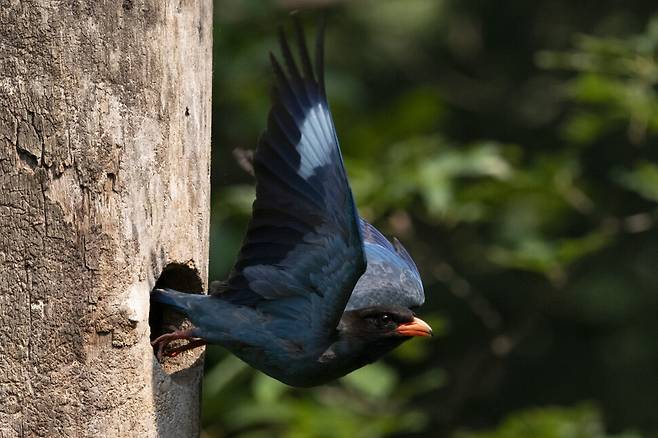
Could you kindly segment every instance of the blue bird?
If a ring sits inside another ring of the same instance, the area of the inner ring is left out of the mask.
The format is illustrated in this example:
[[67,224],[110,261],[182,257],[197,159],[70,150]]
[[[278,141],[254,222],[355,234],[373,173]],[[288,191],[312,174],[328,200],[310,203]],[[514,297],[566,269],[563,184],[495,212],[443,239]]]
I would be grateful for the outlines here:
[[[188,294],[169,289],[154,289],[151,300],[181,312],[191,321],[192,328],[164,334],[152,342],[159,355],[173,355],[209,343],[221,345],[255,368],[286,384],[302,387],[315,386],[335,379],[376,360],[411,337],[432,335],[431,326],[415,316],[413,310],[424,303],[423,285],[415,263],[397,239],[391,243],[373,226],[359,216],[347,178],[325,91],[323,67],[323,28],[317,33],[315,69],[307,49],[301,24],[294,20],[301,67],[295,61],[283,30],[279,36],[285,69],[273,54],[271,61],[276,80],[267,127],[259,142],[252,161],[256,184],[256,197],[251,220],[239,255],[227,281],[212,283],[209,295]],[[169,342],[186,339],[186,345],[168,348]]]

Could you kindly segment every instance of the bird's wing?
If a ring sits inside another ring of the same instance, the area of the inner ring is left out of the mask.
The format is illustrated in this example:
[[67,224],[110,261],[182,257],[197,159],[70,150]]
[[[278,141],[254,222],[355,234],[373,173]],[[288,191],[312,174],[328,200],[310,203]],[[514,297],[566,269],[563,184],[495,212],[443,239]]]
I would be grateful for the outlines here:
[[358,215],[348,182],[324,88],[323,69],[323,31],[318,33],[315,72],[311,63],[300,22],[295,21],[302,70],[297,66],[283,32],[279,34],[285,70],[272,54],[271,59],[276,81],[266,132],[262,135],[253,160],[256,182],[256,197],[246,237],[222,298],[238,304],[251,306],[281,322],[281,330],[298,337],[309,336],[318,339],[328,336],[336,327],[356,282],[366,269],[366,263]]
[[360,309],[383,304],[413,308],[421,306],[424,301],[424,293],[421,278],[415,263],[401,243],[396,238],[392,243],[373,226],[361,218],[361,226],[367,260],[367,269],[365,273],[359,280],[347,305],[347,310]]

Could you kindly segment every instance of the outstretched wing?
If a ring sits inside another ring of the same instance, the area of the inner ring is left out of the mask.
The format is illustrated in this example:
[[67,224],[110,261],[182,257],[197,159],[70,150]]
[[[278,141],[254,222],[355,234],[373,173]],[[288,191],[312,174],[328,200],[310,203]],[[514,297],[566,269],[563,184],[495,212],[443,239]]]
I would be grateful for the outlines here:
[[410,308],[420,307],[424,301],[424,292],[419,272],[413,260],[400,242],[395,238],[393,244],[387,239],[372,225],[361,218],[361,226],[367,260],[367,270],[358,282],[347,305],[347,310],[355,310],[380,305],[395,305]]
[[336,327],[356,282],[366,269],[366,263],[358,215],[349,186],[324,88],[323,71],[323,31],[318,33],[315,71],[311,63],[300,22],[296,18],[295,25],[301,63],[301,71],[294,59],[284,34],[280,32],[280,44],[286,70],[272,54],[271,59],[276,81],[267,129],[261,138],[253,160],[256,182],[256,199],[253,205],[253,214],[246,237],[222,298],[236,303],[255,307],[264,313],[274,315],[272,329],[279,335],[310,341],[325,339]]

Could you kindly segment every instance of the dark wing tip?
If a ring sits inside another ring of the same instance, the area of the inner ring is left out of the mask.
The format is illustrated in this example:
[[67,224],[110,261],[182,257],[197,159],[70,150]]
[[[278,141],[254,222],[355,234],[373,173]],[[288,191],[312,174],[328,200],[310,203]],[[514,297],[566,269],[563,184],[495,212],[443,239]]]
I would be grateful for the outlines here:
[[315,76],[312,65],[310,59],[308,48],[307,49],[305,34],[301,20],[299,19],[299,15],[293,15],[293,21],[299,52],[302,63],[302,67],[304,75],[308,80],[315,82]]
[[278,38],[283,60],[287,71],[290,77],[293,82],[304,82],[314,84],[313,88],[317,88],[322,98],[326,100],[324,65],[324,39],[326,24],[326,16],[322,17],[319,22],[315,45],[315,63],[311,62],[310,52],[307,45],[303,24],[299,14],[294,11],[291,15],[293,23],[294,35],[296,42],[299,56],[300,66],[296,62],[285,31],[282,26],[278,26]]
[[274,54],[270,51],[269,56],[272,70],[273,70],[277,84],[280,85],[284,85],[289,86],[288,81],[284,73],[280,63]]
[[286,65],[288,72],[293,79],[297,81],[301,81],[301,75],[299,71],[286,36],[286,34],[283,28],[279,26],[278,31],[278,35],[279,43],[284,61]]
[[316,40],[315,56],[316,56],[315,62],[317,74],[317,79],[320,90],[322,96],[326,98],[325,84],[324,71],[324,42],[326,25],[327,21],[326,16],[322,16],[317,33]]

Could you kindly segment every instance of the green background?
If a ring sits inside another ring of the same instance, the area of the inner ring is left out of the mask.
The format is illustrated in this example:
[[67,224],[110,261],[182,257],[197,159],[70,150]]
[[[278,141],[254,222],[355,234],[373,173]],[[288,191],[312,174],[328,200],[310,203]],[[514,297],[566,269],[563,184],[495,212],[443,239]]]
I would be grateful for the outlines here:
[[254,371],[216,346],[208,349],[203,400],[204,437],[391,437],[522,438],[658,437],[658,234],[658,172],[656,142],[658,135],[658,15],[655,1],[477,0],[248,1],[215,0],[211,278],[225,278],[240,245],[254,193],[253,183],[231,157],[232,148],[253,148],[265,126],[272,80],[267,52],[277,52],[276,28],[289,25],[288,10],[300,7],[310,40],[322,15],[328,18],[326,46],[327,90],[350,179],[362,215],[388,235],[398,236],[416,259],[424,279],[427,302],[418,314],[435,328],[435,338],[411,340],[383,360],[328,386],[297,391]]

